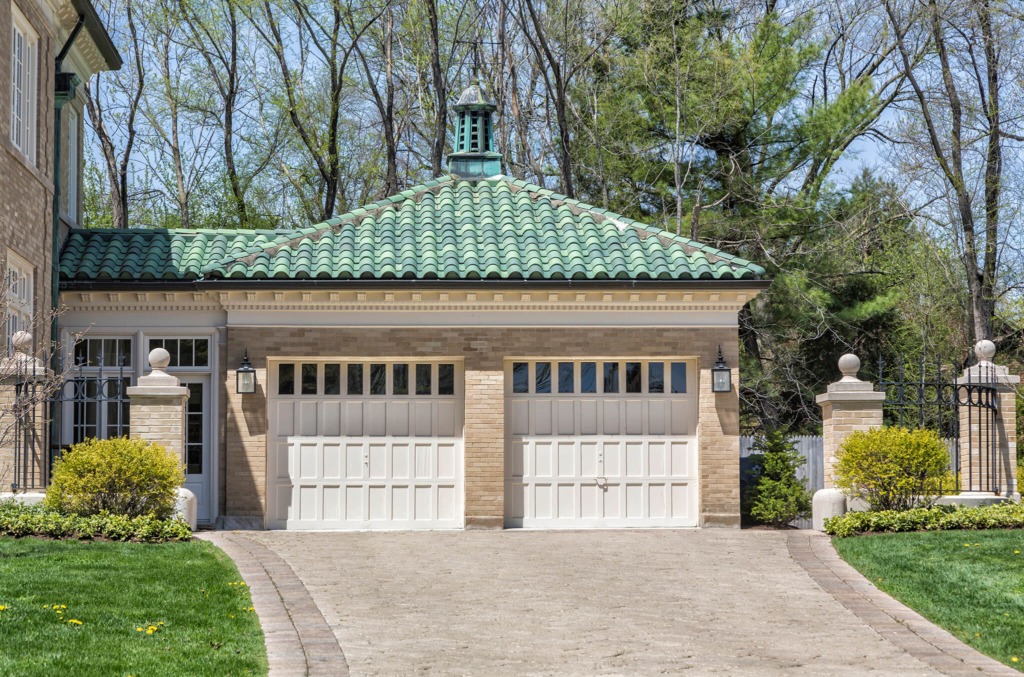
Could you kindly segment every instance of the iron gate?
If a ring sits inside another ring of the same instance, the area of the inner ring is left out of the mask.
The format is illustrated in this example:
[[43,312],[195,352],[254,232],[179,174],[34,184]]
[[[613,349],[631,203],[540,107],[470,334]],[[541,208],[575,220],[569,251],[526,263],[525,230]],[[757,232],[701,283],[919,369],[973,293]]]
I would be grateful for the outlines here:
[[942,487],[943,493],[966,491],[998,492],[1003,488],[998,470],[998,441],[995,435],[998,412],[998,390],[993,386],[995,375],[990,365],[974,365],[966,371],[966,377],[955,365],[945,365],[937,361],[933,364],[923,359],[913,364],[900,359],[887,373],[885,360],[879,359],[879,387],[886,395],[883,405],[883,422],[887,425],[935,430],[946,443],[950,458],[950,469],[956,487]]
[[103,354],[91,363],[76,353],[72,367],[64,369],[64,360],[59,360],[55,371],[47,371],[35,360],[24,360],[13,376],[13,400],[10,410],[13,428],[8,435],[13,452],[13,465],[10,486],[13,491],[41,490],[49,486],[52,464],[66,448],[90,438],[107,438],[125,436],[130,433],[129,404],[126,389],[131,383],[133,372],[130,368],[126,371],[125,358],[121,357],[117,368],[104,367]]

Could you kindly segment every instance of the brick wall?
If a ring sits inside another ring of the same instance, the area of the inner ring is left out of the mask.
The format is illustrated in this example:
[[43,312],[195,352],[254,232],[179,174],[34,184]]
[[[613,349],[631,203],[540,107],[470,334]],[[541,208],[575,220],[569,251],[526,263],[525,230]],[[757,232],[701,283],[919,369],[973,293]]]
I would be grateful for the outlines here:
[[[54,109],[53,104],[55,43],[49,27],[35,2],[15,0],[15,4],[31,24],[39,39],[37,70],[36,143],[36,162],[31,165],[10,141],[11,35],[12,12],[10,3],[0,3],[0,55],[0,98],[5,102],[0,115],[0,196],[0,276],[6,271],[7,250],[11,248],[35,267],[34,284],[35,313],[45,313],[50,307],[50,283],[52,247],[52,178]],[[36,331],[36,344],[49,338]],[[0,332],[0,343],[7,338]]]
[[130,437],[144,439],[162,446],[168,451],[177,455],[180,463],[184,461],[185,415],[185,404],[187,396],[169,396],[165,395],[147,396],[138,393],[141,387],[129,388],[130,402]]
[[[728,394],[715,394],[710,391],[710,367],[714,364],[720,344],[728,365],[738,364],[737,328],[476,328],[470,327],[369,329],[229,327],[222,376],[225,387],[224,504],[225,515],[263,517],[266,503],[267,356],[278,358],[303,357],[440,359],[454,356],[465,360],[467,406],[465,422],[466,512],[467,526],[501,526],[504,514],[504,358],[536,356],[652,358],[662,356],[697,356],[700,368],[698,426],[702,524],[739,526],[738,412],[738,372],[734,369],[734,389]],[[257,393],[241,396],[234,391],[235,366],[240,365],[245,347],[257,372]]]
[[[843,393],[829,393],[830,400],[818,399],[822,407],[823,427],[823,463],[825,488],[834,488],[833,471],[836,461],[836,454],[844,439],[855,431],[865,431],[883,426],[883,404],[881,399],[868,400],[862,399],[842,400]],[[883,393],[877,393],[878,396],[884,397]],[[855,397],[860,393],[853,393]]]

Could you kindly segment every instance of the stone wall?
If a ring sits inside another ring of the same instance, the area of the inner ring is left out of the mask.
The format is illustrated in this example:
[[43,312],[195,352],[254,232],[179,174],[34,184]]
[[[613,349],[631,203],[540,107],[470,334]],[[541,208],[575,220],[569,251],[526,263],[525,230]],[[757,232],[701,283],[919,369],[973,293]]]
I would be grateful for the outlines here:
[[[263,517],[266,503],[267,357],[444,359],[464,358],[466,378],[465,457],[466,479],[465,512],[468,526],[499,527],[504,519],[504,359],[513,357],[564,356],[568,358],[696,356],[699,364],[698,431],[702,525],[739,526],[739,413],[737,389],[738,338],[736,328],[495,328],[479,327],[369,329],[230,327],[224,361],[226,424],[223,466],[225,470],[224,513],[229,516]],[[710,367],[714,364],[720,344],[727,363],[733,366],[734,389],[719,395],[710,391]],[[257,393],[248,396],[235,393],[235,366],[240,365],[245,347],[257,373]]]

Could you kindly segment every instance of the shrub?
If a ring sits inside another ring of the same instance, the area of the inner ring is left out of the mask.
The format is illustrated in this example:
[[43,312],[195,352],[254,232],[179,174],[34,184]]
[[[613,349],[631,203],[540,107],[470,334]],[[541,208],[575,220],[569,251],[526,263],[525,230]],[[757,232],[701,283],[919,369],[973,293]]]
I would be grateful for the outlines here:
[[1024,506],[1010,502],[987,506],[975,507],[935,506],[901,511],[891,510],[872,512],[849,512],[844,515],[826,519],[824,525],[826,533],[835,536],[844,537],[871,532],[896,532],[950,530],[974,530],[1024,528]]
[[754,451],[759,452],[759,466],[752,475],[750,487],[744,499],[744,509],[756,522],[781,527],[799,518],[809,516],[811,509],[811,495],[805,486],[805,482],[796,477],[796,471],[805,461],[783,430],[772,430],[757,438],[753,445]]
[[70,538],[85,539],[105,538],[116,541],[160,542],[189,540],[193,535],[188,524],[180,518],[168,519],[159,519],[150,515],[131,518],[106,512],[84,517],[59,513],[43,505],[28,506],[13,500],[0,501],[0,536],[24,537],[29,536],[42,536],[60,539]]
[[131,518],[149,515],[159,519],[167,519],[172,515],[176,500],[176,490],[184,484],[184,476],[177,456],[166,451],[162,446],[141,440],[124,437],[104,440],[91,439],[70,448],[54,465],[51,484],[46,493],[45,505],[56,512],[81,516],[98,515],[104,513]]
[[940,490],[940,485],[953,481],[948,469],[949,458],[946,446],[934,431],[921,429],[911,430],[899,426],[853,432],[844,440],[838,451],[834,479],[836,486],[849,496],[859,497],[868,503],[872,510],[905,510],[932,505]]

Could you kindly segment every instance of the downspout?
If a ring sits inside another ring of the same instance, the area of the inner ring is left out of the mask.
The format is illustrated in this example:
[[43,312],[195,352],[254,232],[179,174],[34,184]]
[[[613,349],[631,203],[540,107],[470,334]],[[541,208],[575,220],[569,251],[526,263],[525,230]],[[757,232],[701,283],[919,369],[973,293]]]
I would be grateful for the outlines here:
[[[55,59],[55,87],[54,96],[55,118],[54,145],[54,176],[52,238],[51,309],[55,314],[59,301],[59,255],[60,251],[59,232],[60,178],[61,158],[61,111],[64,104],[76,96],[76,86],[82,82],[76,73],[62,73],[63,62],[85,23],[85,15],[80,15],[68,38]],[[58,354],[58,331],[56,314],[51,319],[51,337],[53,352],[51,363],[55,372],[59,371]]]

